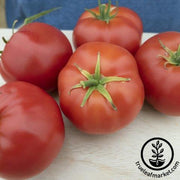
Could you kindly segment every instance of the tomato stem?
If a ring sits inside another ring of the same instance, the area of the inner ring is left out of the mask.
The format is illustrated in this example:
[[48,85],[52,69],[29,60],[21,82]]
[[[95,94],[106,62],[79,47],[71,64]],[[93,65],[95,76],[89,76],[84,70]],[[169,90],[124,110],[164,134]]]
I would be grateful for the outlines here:
[[[3,42],[6,44],[8,43],[8,39],[7,41],[5,37],[2,37]],[[0,56],[1,54],[2,56],[3,51],[0,51]],[[1,59],[1,56],[0,57]]]
[[97,80],[100,80],[101,76],[100,71],[100,52],[98,52],[97,58],[97,62],[95,70],[94,78]]
[[103,85],[99,84],[97,87],[97,91],[105,97],[109,102],[112,106],[113,109],[116,110],[117,110],[117,108],[114,104],[112,99],[109,93]]
[[6,44],[9,42],[4,38],[6,37],[2,37],[3,42]]
[[85,90],[86,87],[97,86],[99,84],[98,80],[94,79],[89,79],[91,80],[84,81],[80,81],[80,83]]
[[115,76],[110,76],[106,77],[101,74],[100,69],[100,52],[98,52],[97,57],[97,61],[94,74],[91,74],[87,71],[80,68],[76,63],[75,66],[83,76],[87,78],[88,79],[84,81],[80,81],[79,84],[74,85],[70,90],[69,93],[70,94],[72,90],[79,88],[83,88],[84,89],[88,88],[88,89],[84,97],[82,102],[81,107],[83,107],[93,92],[96,90],[109,102],[114,110],[118,110],[117,109],[111,97],[111,96],[105,87],[106,84],[112,82],[123,82],[130,81],[130,78],[127,78]]
[[74,64],[76,67],[81,73],[82,74],[88,79],[91,79],[93,76],[88,72],[79,67],[77,64]]
[[81,104],[81,107],[83,107],[90,96],[96,88],[97,87],[93,86],[91,87],[90,87],[87,91]]
[[115,18],[118,12],[118,11],[111,15],[110,12],[111,14],[111,0],[108,0],[108,4],[102,4],[100,0],[98,0],[99,14],[96,13],[89,9],[84,9],[87,11],[91,13],[96,19],[104,21],[108,24],[109,24],[109,21],[114,18]]
[[32,22],[37,19],[43,16],[52,12],[61,8],[62,7],[57,7],[53,8],[46,10],[34,15],[29,17],[25,19],[23,25],[25,25]]
[[18,21],[19,20],[14,20],[13,24],[12,25],[12,34],[14,34],[14,32],[15,26]]
[[118,77],[112,76],[108,76],[110,77],[104,77],[100,80],[101,84],[105,85],[104,84],[114,81],[112,82],[118,82],[119,81],[124,82],[132,80],[129,78]]
[[177,66],[180,66],[180,45],[179,43],[177,51],[173,51],[163,44],[163,43],[159,38],[159,42],[162,48],[164,49],[168,56],[160,55],[158,55],[167,61],[164,63],[164,66],[167,70],[167,65],[169,64]]

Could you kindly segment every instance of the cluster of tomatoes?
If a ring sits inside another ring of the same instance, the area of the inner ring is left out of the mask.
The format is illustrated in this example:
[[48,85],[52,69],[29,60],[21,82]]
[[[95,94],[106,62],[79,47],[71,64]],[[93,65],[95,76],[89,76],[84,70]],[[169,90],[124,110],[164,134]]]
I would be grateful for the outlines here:
[[[109,4],[101,4],[100,2],[98,7],[84,12],[79,19],[73,33],[73,41],[76,48],[74,54],[68,40],[61,31],[47,24],[36,22],[24,25],[8,40],[2,53],[0,65],[0,72],[2,76],[7,83],[0,88],[0,176],[5,178],[18,179],[30,177],[42,171],[50,164],[60,151],[64,140],[64,126],[60,109],[77,128],[87,133],[94,134],[103,134],[113,132],[122,128],[131,122],[137,115],[142,108],[145,95],[148,102],[157,110],[168,115],[180,115],[180,32],[167,32],[155,35],[140,46],[143,29],[141,20],[135,12],[125,7],[116,7],[111,5],[109,0]],[[60,108],[55,101],[48,93],[58,87]]]

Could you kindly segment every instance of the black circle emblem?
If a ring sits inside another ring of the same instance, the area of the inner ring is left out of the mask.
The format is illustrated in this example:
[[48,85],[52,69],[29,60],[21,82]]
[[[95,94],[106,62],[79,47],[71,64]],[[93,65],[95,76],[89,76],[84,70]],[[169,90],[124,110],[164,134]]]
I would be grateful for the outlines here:
[[141,158],[143,162],[149,169],[159,171],[157,170],[162,170],[166,168],[170,165],[173,160],[174,156],[174,151],[172,146],[168,141],[164,139],[159,137],[154,137],[156,138],[149,139],[143,146],[141,150]]

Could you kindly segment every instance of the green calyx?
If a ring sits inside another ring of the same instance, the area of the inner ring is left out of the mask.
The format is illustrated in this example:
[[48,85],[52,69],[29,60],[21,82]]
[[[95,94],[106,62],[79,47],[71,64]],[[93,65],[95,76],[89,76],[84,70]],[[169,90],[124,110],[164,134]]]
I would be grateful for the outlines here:
[[162,48],[164,49],[168,56],[165,56],[161,55],[159,56],[166,60],[165,64],[164,62],[164,66],[166,69],[168,64],[169,64],[177,66],[180,66],[180,43],[177,50],[178,51],[173,51],[164,45],[160,39],[159,38],[159,42]]
[[98,52],[97,59],[97,61],[95,69],[95,73],[94,74],[90,74],[88,71],[81,69],[76,63],[75,65],[76,67],[83,76],[86,77],[87,80],[83,81],[81,81],[77,84],[72,87],[69,92],[69,93],[73,90],[78,88],[82,88],[84,89],[88,88],[83,100],[81,104],[81,107],[83,107],[87,101],[88,99],[95,90],[99,92],[112,106],[113,109],[116,110],[118,110],[117,109],[111,97],[111,96],[107,90],[105,86],[107,83],[114,82],[121,82],[130,81],[130,78],[126,78],[115,76],[110,76],[106,77],[101,74],[100,71],[100,52]]
[[98,0],[99,12],[99,14],[97,14],[91,10],[87,9],[86,10],[92,14],[96,19],[104,21],[108,24],[110,20],[114,18],[114,16],[115,18],[118,12],[116,12],[112,15],[110,15],[111,5],[111,0],[108,0],[108,4],[107,5],[105,4],[101,4],[101,0]]

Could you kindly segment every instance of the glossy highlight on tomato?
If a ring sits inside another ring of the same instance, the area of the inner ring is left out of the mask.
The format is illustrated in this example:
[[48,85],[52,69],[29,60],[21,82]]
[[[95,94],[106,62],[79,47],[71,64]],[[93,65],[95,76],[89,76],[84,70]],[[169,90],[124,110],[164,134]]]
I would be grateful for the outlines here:
[[156,35],[149,39],[141,46],[136,55],[136,58],[142,80],[144,84],[146,97],[147,101],[157,110],[165,114],[170,115],[179,116],[180,114],[180,55],[180,32],[165,32]]
[[51,164],[51,163],[58,154],[62,146],[64,139],[64,126],[60,110],[55,100],[44,91],[38,87],[29,83],[17,81],[8,83],[0,87],[0,176],[7,179],[25,179],[33,176],[41,172]]
[[86,133],[95,134],[107,134],[118,130],[124,127],[134,120],[143,105],[144,95],[144,90],[142,82],[140,78],[134,57],[125,49],[119,46],[103,42],[90,42],[85,44],[84,44],[77,49],[71,57],[67,64],[59,74],[58,83],[58,89],[60,97],[60,105],[63,112],[75,126]]
[[60,71],[65,65],[72,53],[72,49],[70,44],[68,40],[64,34],[59,30],[54,27],[44,23],[34,22],[35,23],[30,23],[23,26],[16,32],[12,36],[8,41],[3,51],[2,55],[2,59],[0,62],[0,73],[6,82],[14,81],[18,80],[32,83],[42,88],[47,91],[51,91],[57,88],[57,78]]

